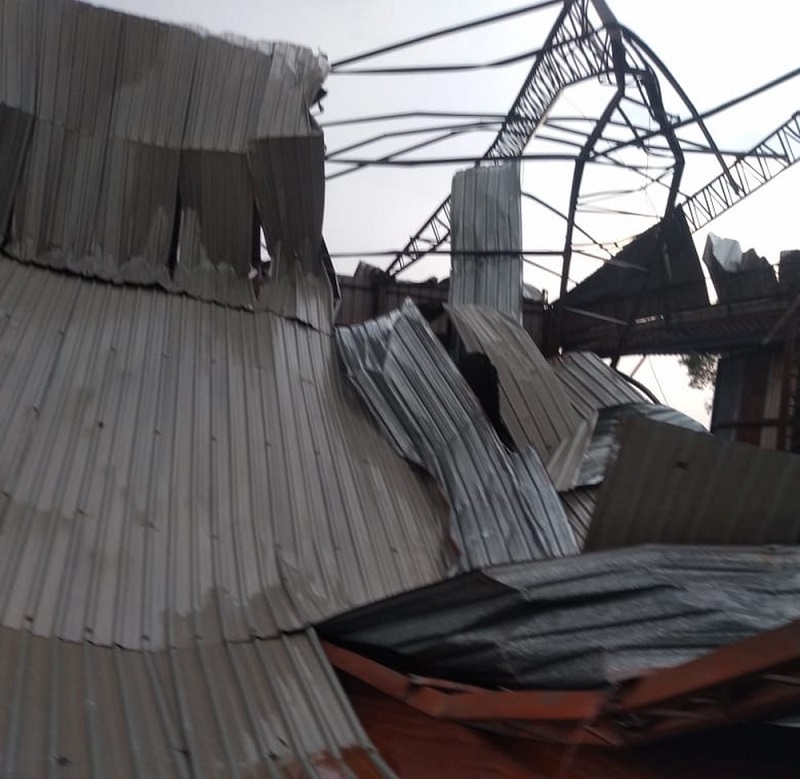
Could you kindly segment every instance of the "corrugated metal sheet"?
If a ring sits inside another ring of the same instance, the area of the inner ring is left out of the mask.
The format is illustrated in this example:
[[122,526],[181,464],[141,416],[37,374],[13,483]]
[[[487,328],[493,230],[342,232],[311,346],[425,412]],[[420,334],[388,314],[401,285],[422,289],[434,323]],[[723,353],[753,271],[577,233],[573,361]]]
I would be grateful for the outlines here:
[[617,372],[607,365],[593,352],[568,352],[562,355],[551,358],[550,362],[556,374],[578,414],[584,419],[591,419],[595,412],[603,408],[629,403],[641,403],[647,399]]
[[27,632],[0,627],[0,770],[4,776],[34,777],[71,776],[118,777],[271,777],[302,776],[317,779],[394,777],[369,743],[313,631],[284,638],[218,645],[199,642],[194,646],[166,651],[134,651],[34,636]]
[[553,369],[521,326],[499,311],[477,305],[449,305],[446,309],[454,324],[465,350],[469,353],[479,353],[487,356],[497,371],[500,394],[500,415],[518,449],[533,446],[545,462],[562,441],[574,434],[580,422],[580,418],[572,407]]
[[358,405],[344,395],[333,337],[269,313],[231,309],[152,289],[119,287],[0,259],[0,623],[37,634],[132,648],[190,645],[198,635],[207,641],[240,640],[298,628],[359,604],[443,578],[454,562],[445,507],[433,484],[399,459]]
[[599,492],[599,487],[588,487],[575,489],[559,494],[568,519],[579,544],[583,549],[595,509]]
[[[582,422],[571,436],[563,438],[560,444],[551,454],[547,462],[548,471],[557,489],[562,492],[578,487],[598,483],[597,479],[585,481],[580,478],[581,470],[594,441],[599,414],[605,409],[631,404],[643,405],[644,397],[616,371],[609,367],[596,355],[590,352],[576,352],[553,357],[550,361],[560,386],[560,390],[572,405],[574,412]],[[600,473],[600,481],[605,470],[605,460]]]
[[457,173],[453,178],[451,216],[452,268],[449,295],[449,302],[455,305],[478,304],[504,312],[518,322],[522,322],[522,241],[520,171],[518,163],[507,163],[488,167],[477,167]]
[[648,419],[699,433],[707,432],[699,422],[672,408],[652,403],[632,403],[600,409],[594,430],[573,483],[570,487],[585,487],[597,485],[603,482],[609,465],[617,455],[620,445],[620,432],[626,420],[632,417],[638,417]]
[[587,550],[605,549],[649,543],[716,544],[797,544],[800,540],[800,456],[720,440],[715,437],[633,416],[621,428],[619,454],[607,474],[585,546]]
[[[119,282],[151,284],[230,305],[268,308],[323,328],[331,326],[331,292],[308,309],[306,285],[321,289],[327,282],[316,261],[321,247],[324,142],[307,110],[326,75],[327,61],[309,50],[287,44],[251,44],[216,38],[68,0],[0,0],[4,76],[0,81],[0,120],[4,139],[0,145],[0,217],[5,216],[0,223],[9,252],[21,259]],[[259,227],[264,228],[276,269],[274,283],[257,296],[248,275],[259,260]]]
[[577,553],[577,546],[556,493],[539,458],[532,448],[511,454],[504,448],[475,396],[414,304],[409,301],[399,311],[360,326],[336,329],[339,348],[348,377],[396,450],[409,460],[430,471],[441,486],[451,506],[451,528],[461,552],[464,568]]
[[393,657],[393,664],[407,672],[493,688],[584,688],[602,686],[655,669],[675,666],[733,642],[788,623],[800,618],[800,548],[642,547],[485,569],[351,612],[319,628],[323,638],[345,644],[368,656]]

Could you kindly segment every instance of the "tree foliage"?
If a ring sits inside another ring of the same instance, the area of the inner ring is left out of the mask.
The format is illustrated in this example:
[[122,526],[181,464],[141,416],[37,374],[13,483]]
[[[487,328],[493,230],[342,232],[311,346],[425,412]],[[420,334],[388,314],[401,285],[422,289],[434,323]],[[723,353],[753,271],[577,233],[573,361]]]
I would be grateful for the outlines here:
[[713,387],[716,379],[718,359],[716,356],[704,354],[688,354],[680,357],[679,361],[686,369],[689,376],[689,386],[696,389],[704,389],[709,387]]

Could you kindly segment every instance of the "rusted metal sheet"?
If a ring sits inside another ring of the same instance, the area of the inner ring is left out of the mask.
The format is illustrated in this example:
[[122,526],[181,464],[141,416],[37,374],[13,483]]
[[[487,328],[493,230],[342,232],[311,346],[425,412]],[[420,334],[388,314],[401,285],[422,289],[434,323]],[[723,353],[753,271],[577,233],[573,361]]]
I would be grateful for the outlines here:
[[467,569],[489,564],[544,558],[577,553],[577,546],[558,497],[536,452],[532,448],[511,454],[505,449],[476,397],[416,307],[409,300],[401,310],[360,326],[337,328],[337,341],[348,378],[397,452],[432,474],[443,490],[451,507],[451,529],[461,556],[461,567]]
[[449,291],[449,302],[457,306],[474,304],[502,311],[520,324],[522,320],[522,234],[520,172],[518,163],[512,162],[485,167],[476,167],[456,173],[453,179],[451,212],[452,230],[452,268]]
[[485,779],[490,776],[513,779],[699,779],[795,779],[800,758],[800,744],[795,734],[786,729],[751,725],[694,734],[636,748],[612,749],[554,742],[554,736],[529,739],[517,722],[503,723],[504,731],[500,735],[497,721],[480,728],[434,718],[351,677],[344,677],[344,685],[368,734],[388,763],[401,779]]
[[465,352],[484,354],[497,371],[500,394],[500,415],[518,449],[533,446],[545,462],[564,439],[573,436],[581,420],[567,399],[554,370],[522,327],[500,311],[477,305],[448,305],[446,309],[458,333]]
[[[234,306],[269,308],[325,329],[331,326],[332,298],[309,293],[327,284],[317,260],[320,249],[324,184],[322,135],[308,111],[327,73],[327,60],[305,48],[283,44],[252,44],[224,39],[67,0],[1,0],[0,12],[9,22],[2,25],[3,77],[0,88],[4,142],[0,148],[0,211],[2,236],[7,251],[20,259],[116,282],[149,284]],[[259,268],[259,229],[263,227],[273,259],[274,284],[258,292],[250,278]]]
[[585,546],[587,550],[609,549],[648,543],[683,544],[797,544],[800,538],[800,456],[781,452],[761,450],[748,445],[721,441],[715,437],[641,418],[634,417],[626,421],[621,431],[619,452],[605,479]]
[[495,689],[542,689],[559,690],[600,688],[693,660],[714,649],[800,619],[800,547],[669,547],[649,546],[577,555],[572,557],[488,568],[359,609],[320,625],[321,636],[374,659],[390,658],[406,672]]
[[55,775],[125,777],[262,776],[301,776],[316,779],[388,779],[394,776],[370,744],[313,631],[287,637],[219,645],[199,641],[193,646],[161,651],[134,651],[34,636],[27,632],[0,626],[0,769],[5,776],[48,777]]
[[[716,436],[726,440],[750,443],[766,449],[779,449],[779,435],[782,415],[788,411],[784,403],[796,391],[796,378],[793,374],[792,362],[797,358],[791,348],[773,347],[749,354],[736,356],[725,356],[719,359],[715,384],[711,429]],[[785,418],[786,427],[795,427],[796,421]],[[784,434],[782,443],[786,447],[791,437]],[[788,386],[783,385],[788,378]]]
[[199,635],[206,641],[239,640],[293,630],[366,602],[441,579],[455,562],[447,526],[447,508],[433,485],[395,454],[357,403],[346,397],[332,336],[270,313],[228,308],[158,291],[87,280],[3,259],[0,263],[0,613],[1,624],[42,635],[135,649],[188,645]]
[[614,688],[565,692],[529,689],[514,691],[458,686],[446,681],[405,675],[351,651],[326,643],[324,647],[333,665],[343,673],[395,699],[433,719],[468,724],[523,738],[541,739],[576,745],[599,745],[621,747],[661,740],[682,733],[702,731],[736,723],[783,716],[800,705],[800,621],[732,644],[675,668],[651,673]]

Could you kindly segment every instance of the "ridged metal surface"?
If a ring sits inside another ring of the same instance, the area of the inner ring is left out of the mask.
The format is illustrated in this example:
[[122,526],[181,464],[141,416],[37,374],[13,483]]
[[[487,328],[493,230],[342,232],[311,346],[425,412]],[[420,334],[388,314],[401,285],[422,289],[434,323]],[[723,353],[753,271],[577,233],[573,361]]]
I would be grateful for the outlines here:
[[628,403],[642,403],[645,399],[642,394],[592,352],[569,352],[551,359],[551,364],[577,413],[584,419],[591,419],[594,413],[602,408]]
[[762,450],[748,445],[722,441],[712,436],[633,416],[621,428],[619,454],[607,473],[585,546],[587,550],[605,549],[649,543],[684,544],[797,544],[800,540],[800,456],[781,452]]
[[578,548],[555,490],[534,448],[511,454],[504,448],[475,396],[414,304],[409,301],[398,311],[359,326],[337,328],[338,346],[348,377],[396,450],[409,460],[428,470],[442,487],[451,507],[451,528],[461,554],[463,568],[514,561],[537,559],[576,553]]
[[596,506],[599,491],[599,487],[579,488],[561,493],[560,497],[569,521],[579,545],[583,548]]
[[452,265],[449,289],[449,302],[454,305],[474,304],[499,310],[521,324],[523,295],[522,284],[522,236],[520,171],[517,162],[489,167],[478,167],[457,173],[453,178],[452,193]]
[[394,776],[372,748],[312,631],[282,638],[221,645],[198,642],[195,646],[158,652],[139,652],[33,636],[29,633],[0,627],[0,770],[3,776],[28,777],[76,776],[107,777],[308,777],[316,779],[375,779]]
[[334,613],[442,578],[453,563],[446,508],[429,480],[416,473],[394,453],[356,402],[346,398],[332,336],[271,314],[231,309],[152,289],[119,287],[0,259],[0,623],[42,635],[133,648],[185,647],[199,636],[208,641],[241,640],[305,626]]
[[466,351],[485,354],[497,371],[500,394],[500,415],[518,449],[533,446],[545,462],[561,442],[574,434],[580,422],[579,416],[572,407],[554,370],[522,327],[500,312],[483,306],[463,305],[449,305],[447,309]]
[[600,410],[592,435],[570,488],[596,486],[603,482],[609,465],[617,455],[620,447],[620,432],[627,419],[638,417],[678,427],[698,433],[707,433],[705,429],[699,422],[672,408],[652,403],[629,403]]
[[344,643],[364,654],[391,657],[408,672],[495,688],[580,688],[601,686],[655,669],[678,665],[720,647],[800,618],[800,547],[650,547],[606,551],[552,560],[498,567],[472,573],[347,614],[319,628],[323,638]]
[[[310,312],[302,303],[309,275],[318,287],[325,279],[318,265],[308,269],[320,252],[324,181],[322,136],[307,111],[327,72],[325,58],[291,44],[255,44],[226,40],[68,0],[0,0],[4,76],[0,78],[0,164],[0,224],[7,251],[20,259],[119,282],[151,284],[230,305],[269,308],[322,328],[331,326],[332,304],[325,296]],[[281,281],[257,293],[248,275],[259,260],[259,229],[263,227]]]

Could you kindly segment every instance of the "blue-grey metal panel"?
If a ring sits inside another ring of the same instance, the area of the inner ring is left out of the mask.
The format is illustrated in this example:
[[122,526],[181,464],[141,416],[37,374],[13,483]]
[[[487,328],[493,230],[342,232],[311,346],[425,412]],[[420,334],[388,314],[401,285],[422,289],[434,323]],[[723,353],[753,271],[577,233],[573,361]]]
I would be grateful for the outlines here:
[[347,614],[318,628],[323,636],[382,658],[390,656],[408,672],[496,688],[581,688],[603,686],[655,669],[678,665],[714,649],[800,619],[800,547],[670,547],[644,546],[492,568],[475,572]]
[[414,304],[407,300],[402,309],[362,325],[337,328],[338,347],[350,381],[396,450],[409,460],[428,470],[437,480],[450,503],[451,528],[461,554],[463,568],[577,553],[577,546],[558,496],[534,448],[530,447],[513,454],[505,449],[475,396]]

